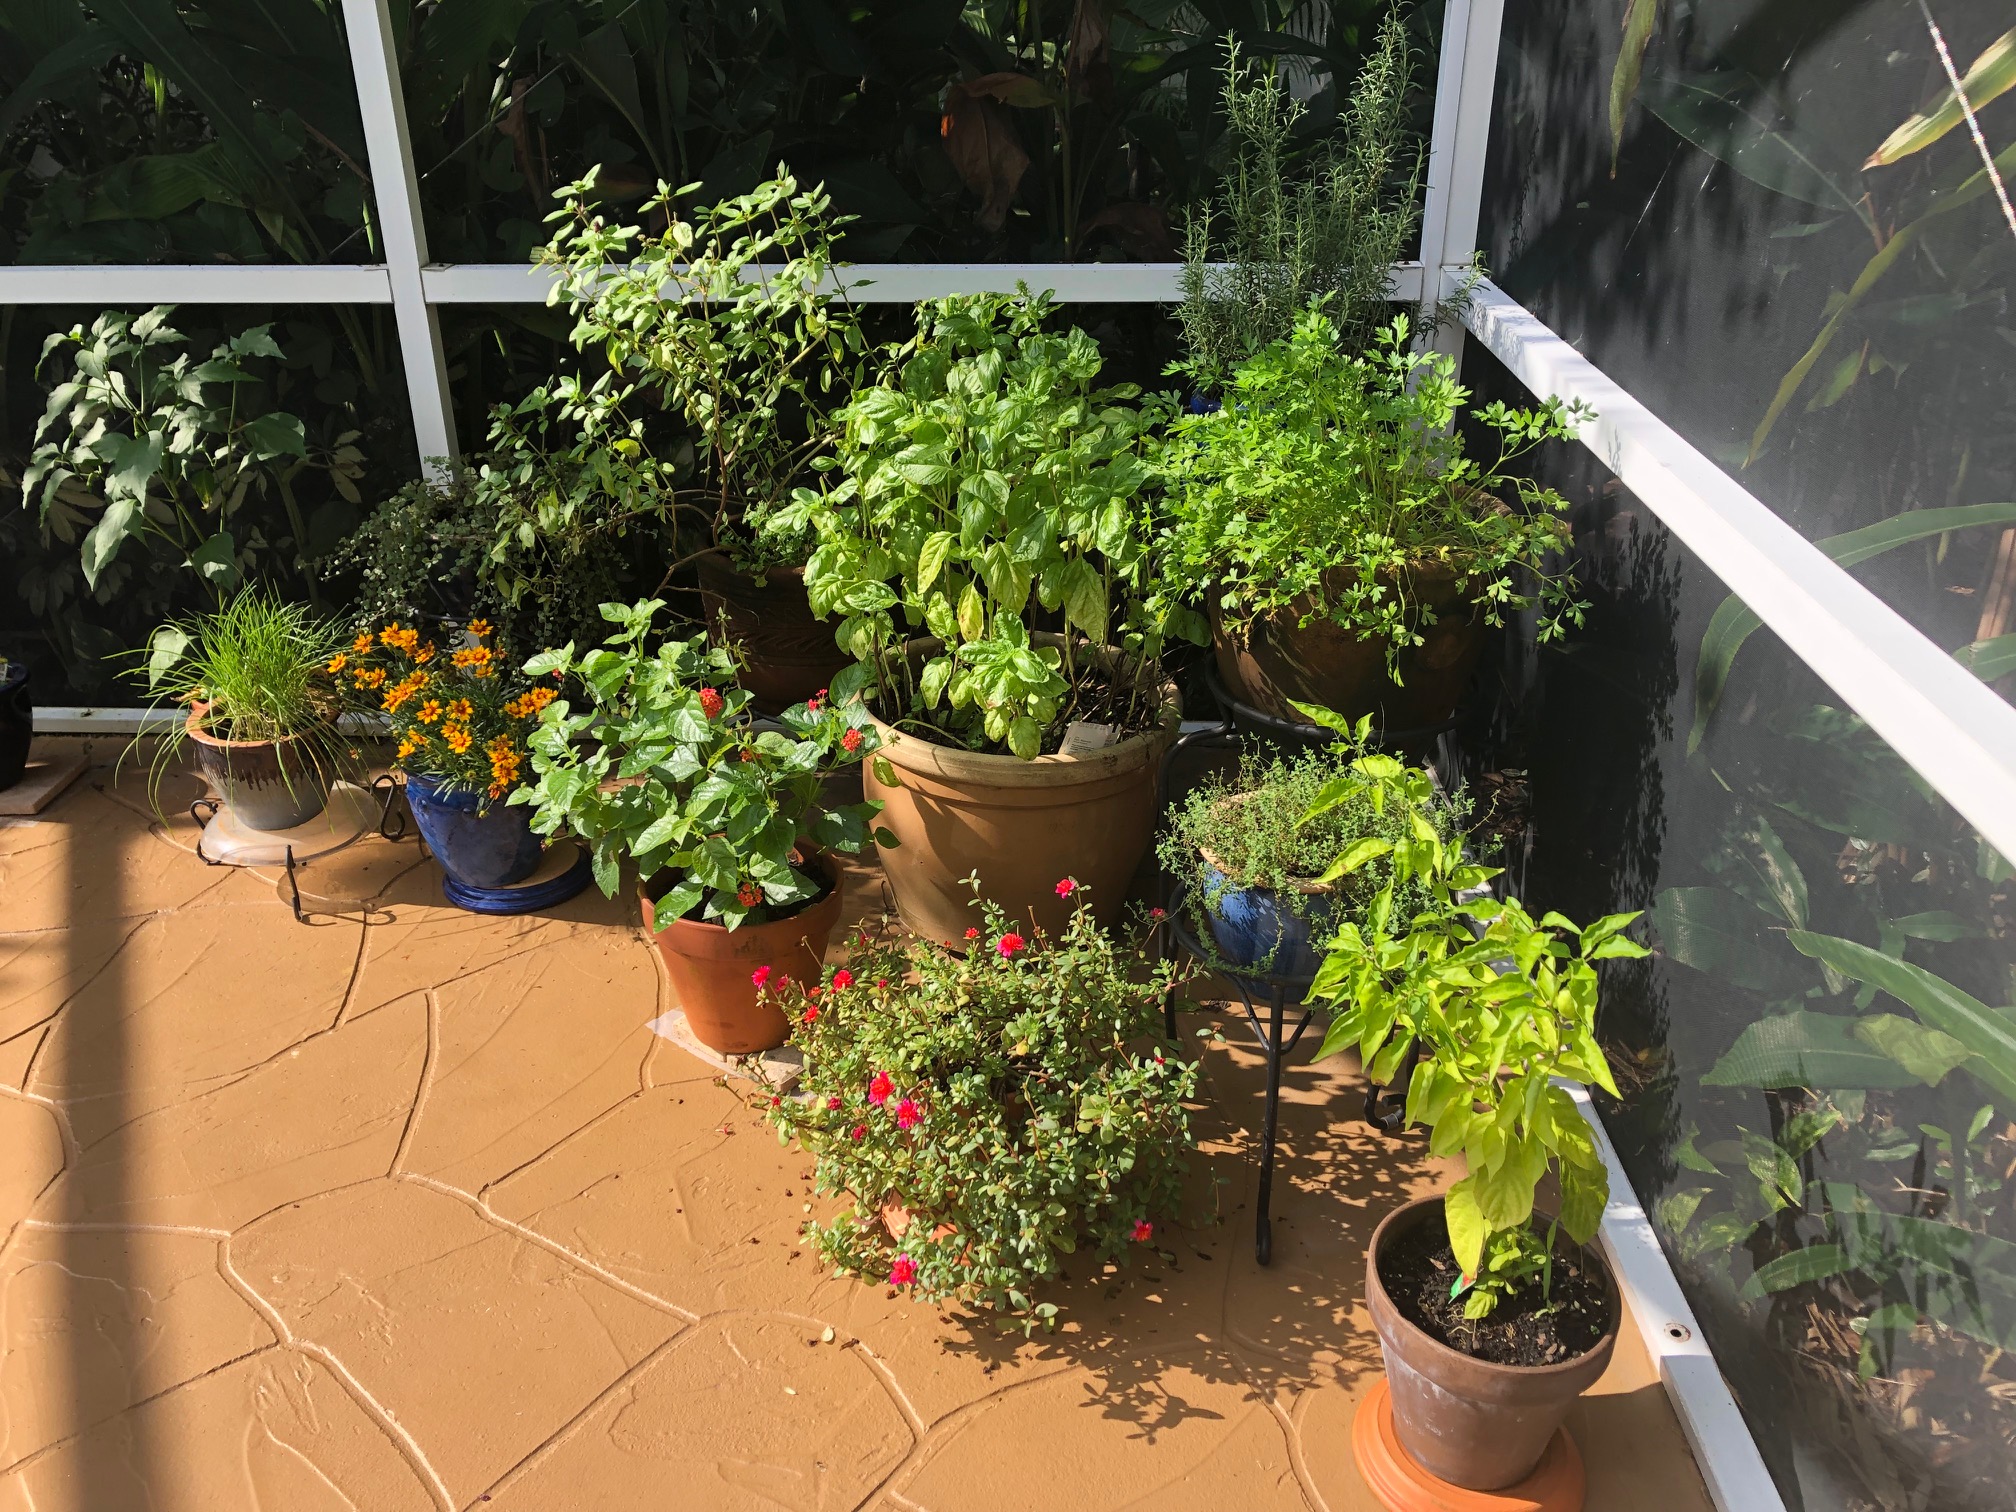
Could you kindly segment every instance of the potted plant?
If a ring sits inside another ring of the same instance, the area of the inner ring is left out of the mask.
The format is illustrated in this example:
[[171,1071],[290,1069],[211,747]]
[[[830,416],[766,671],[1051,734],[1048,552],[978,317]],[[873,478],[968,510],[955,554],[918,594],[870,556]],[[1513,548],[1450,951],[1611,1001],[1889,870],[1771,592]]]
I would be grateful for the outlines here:
[[909,1290],[923,1301],[968,1301],[1029,1327],[1054,1324],[1058,1308],[1038,1295],[1073,1255],[1094,1269],[1140,1250],[1179,1203],[1186,1153],[1194,1144],[1185,1103],[1196,1095],[1198,1069],[1161,1036],[1161,1002],[1176,980],[1172,965],[1148,966],[1139,945],[1124,946],[1096,924],[1081,887],[1066,877],[1052,889],[1073,906],[1068,924],[1057,938],[1019,924],[990,902],[969,915],[974,948],[963,955],[923,941],[863,937],[844,969],[783,985],[769,974],[765,988],[791,1011],[794,1042],[806,1052],[802,1097],[772,1100],[770,1119],[815,1156],[817,1188],[849,1197],[852,1205],[832,1221],[806,1225],[823,1259],[844,1271]]
[[1160,546],[1161,592],[1176,602],[1205,605],[1218,671],[1234,697],[1275,717],[1291,719],[1294,702],[1321,705],[1354,720],[1371,713],[1389,732],[1433,727],[1453,712],[1492,628],[1511,611],[1535,609],[1538,639],[1551,640],[1584,614],[1568,570],[1550,568],[1550,557],[1569,542],[1565,498],[1512,473],[1516,460],[1544,440],[1569,436],[1588,411],[1550,400],[1534,410],[1513,410],[1496,401],[1471,415],[1498,438],[1498,455],[1486,464],[1469,456],[1453,422],[1468,397],[1445,353],[1409,351],[1407,319],[1399,316],[1379,332],[1371,354],[1346,353],[1334,315],[1320,301],[1306,310],[1291,334],[1234,368],[1221,409],[1177,417],[1164,457],[1169,517]]
[[[1385,1358],[1397,1441],[1421,1468],[1456,1486],[1489,1491],[1517,1484],[1534,1471],[1573,1399],[1602,1375],[1614,1345],[1621,1307],[1609,1270],[1592,1246],[1608,1197],[1608,1168],[1563,1080],[1617,1090],[1593,1032],[1600,960],[1647,955],[1622,932],[1638,915],[1616,913],[1581,929],[1555,912],[1536,921],[1517,901],[1468,896],[1495,873],[1463,861],[1457,844],[1411,820],[1403,836],[1363,835],[1346,847],[1325,876],[1341,878],[1380,861],[1388,877],[1358,918],[1343,922],[1311,990],[1312,999],[1337,1005],[1318,1057],[1356,1048],[1373,1084],[1386,1085],[1411,1061],[1405,1122],[1427,1126],[1435,1156],[1464,1155],[1468,1173],[1442,1195],[1405,1204],[1378,1225],[1368,1253],[1367,1300]],[[1374,794],[1384,807],[1419,812],[1405,777],[1362,763],[1312,807],[1312,817]],[[1535,1186],[1551,1172],[1560,1192],[1558,1216],[1536,1212]],[[1418,909],[1398,906],[1410,887],[1426,900]]]
[[297,604],[282,603],[260,589],[248,587],[216,609],[165,624],[155,631],[146,652],[145,678],[157,702],[186,706],[186,715],[155,746],[153,788],[186,747],[193,746],[201,774],[241,825],[259,831],[288,830],[317,816],[326,804],[330,782],[344,764],[345,749],[338,733],[339,695],[327,668],[346,643],[343,628]]
[[33,708],[29,671],[27,665],[0,655],[0,791],[9,788],[19,781],[25,769],[33,733]]
[[832,681],[835,698],[865,693],[883,749],[863,780],[903,844],[883,861],[903,921],[930,941],[960,937],[969,918],[963,878],[976,869],[984,892],[1017,920],[1060,932],[1070,909],[1052,890],[1060,874],[1084,878],[1110,918],[1152,837],[1157,763],[1176,733],[1180,704],[1159,670],[1162,629],[1148,617],[1143,495],[1152,475],[1144,455],[1159,406],[1139,406],[1134,386],[1095,387],[1102,356],[1084,331],[1045,332],[1048,301],[1022,294],[956,297],[919,306],[916,346],[891,382],[859,392],[843,412],[834,488],[799,491],[781,521],[817,537],[805,571],[813,610],[842,617],[836,639],[856,663]]
[[359,633],[352,644],[330,660],[329,671],[370,712],[382,714],[396,743],[393,765],[404,775],[406,797],[421,835],[450,880],[449,897],[459,904],[480,901],[475,894],[520,883],[539,867],[544,848],[525,809],[507,803],[522,782],[527,736],[538,727],[541,710],[558,695],[552,686],[531,686],[500,665],[489,622],[479,619],[467,624],[460,645],[444,650],[414,628],[396,623]]
[[814,699],[783,712],[780,729],[760,729],[746,717],[752,696],[734,685],[733,653],[700,637],[648,645],[660,600],[602,607],[615,629],[603,646],[577,656],[574,645],[541,653],[525,665],[528,675],[578,682],[586,704],[578,714],[566,697],[548,702],[529,744],[535,784],[512,793],[507,802],[531,806],[536,834],[570,832],[588,844],[596,883],[613,898],[624,860],[636,863],[642,919],[697,1038],[719,1052],[745,1055],[784,1043],[789,1026],[750,975],[761,964],[805,978],[817,974],[840,909],[840,878],[831,853],[856,853],[869,841],[877,802],[829,806],[822,793],[827,776],[874,750],[875,733],[861,712]]
[[743,684],[763,712],[775,713],[825,687],[847,660],[806,604],[803,575],[808,533],[776,528],[773,518],[834,439],[833,413],[865,377],[872,354],[833,257],[834,238],[847,218],[834,216],[824,187],[805,190],[786,172],[752,191],[680,216],[675,191],[663,184],[638,210],[663,229],[614,224],[598,211],[595,174],[569,187],[553,237],[537,258],[560,275],[556,293],[577,316],[572,338],[583,351],[598,348],[610,370],[589,389],[563,383],[550,392],[564,420],[583,419],[615,449],[653,446],[623,408],[651,408],[673,418],[690,461],[666,471],[649,506],[703,526],[707,543],[694,557],[704,612],[718,643],[743,647]]
[[[1234,773],[1215,775],[1191,790],[1174,808],[1157,851],[1164,870],[1178,890],[1195,939],[1206,947],[1214,967],[1305,979],[1313,977],[1339,922],[1358,915],[1387,879],[1389,863],[1377,858],[1344,875],[1329,877],[1332,864],[1353,842],[1368,835],[1395,842],[1408,838],[1417,815],[1447,842],[1461,834],[1461,803],[1441,795],[1428,773],[1364,749],[1371,722],[1362,719],[1335,748],[1264,759],[1248,751]],[[1375,798],[1375,789],[1354,779],[1360,766],[1399,783],[1407,802],[1390,806]],[[1402,888],[1397,906],[1406,912],[1423,900],[1418,888]],[[1329,713],[1311,708],[1303,716],[1321,722]],[[1318,807],[1333,791],[1343,794]]]

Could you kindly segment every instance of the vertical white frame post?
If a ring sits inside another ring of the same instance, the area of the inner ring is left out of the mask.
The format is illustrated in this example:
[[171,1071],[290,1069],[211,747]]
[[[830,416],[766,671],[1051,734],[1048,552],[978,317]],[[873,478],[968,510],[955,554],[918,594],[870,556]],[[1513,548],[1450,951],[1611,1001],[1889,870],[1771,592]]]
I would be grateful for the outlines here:
[[426,475],[438,481],[447,478],[459,454],[437,312],[428,301],[422,273],[428,259],[426,235],[387,0],[343,0],[343,11],[397,331],[420,459]]
[[[1421,230],[1424,314],[1430,314],[1455,288],[1476,254],[1502,22],[1503,0],[1449,0],[1445,14]],[[1452,322],[1438,332],[1433,345],[1460,362],[1463,331]]]

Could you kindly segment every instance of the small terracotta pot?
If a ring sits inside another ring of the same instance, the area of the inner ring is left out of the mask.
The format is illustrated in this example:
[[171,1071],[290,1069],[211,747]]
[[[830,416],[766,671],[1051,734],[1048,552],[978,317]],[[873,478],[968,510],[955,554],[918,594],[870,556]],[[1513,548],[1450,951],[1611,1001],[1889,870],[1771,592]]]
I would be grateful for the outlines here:
[[1367,1301],[1380,1342],[1391,1394],[1394,1429],[1404,1450],[1424,1471],[1454,1485],[1484,1492],[1518,1484],[1534,1471],[1574,1400],[1600,1378],[1610,1361],[1621,1319],[1621,1302],[1609,1270],[1591,1248],[1581,1251],[1580,1259],[1601,1271],[1607,1294],[1610,1325],[1599,1343],[1580,1357],[1548,1366],[1509,1366],[1475,1359],[1430,1337],[1401,1314],[1382,1285],[1378,1258],[1385,1244],[1425,1222],[1440,1221],[1441,1196],[1412,1201],[1389,1214],[1375,1230],[1367,1256]]
[[330,777],[307,744],[297,736],[275,741],[218,740],[202,727],[210,705],[198,701],[190,706],[184,730],[196,749],[199,768],[205,780],[241,824],[256,831],[276,831],[294,828],[321,813],[327,802]]
[[789,1021],[773,1001],[763,1000],[750,976],[761,965],[812,984],[818,981],[827,947],[838,923],[842,899],[837,868],[823,855],[802,864],[802,869],[828,884],[827,893],[807,907],[783,919],[744,923],[733,931],[714,921],[675,920],[662,932],[652,931],[654,899],[640,886],[640,908],[645,932],[664,963],[676,999],[697,1039],[720,1054],[754,1054],[783,1044],[789,1036]]
[[725,556],[710,554],[697,562],[698,583],[710,632],[718,639],[740,643],[746,663],[740,680],[760,711],[774,715],[817,694],[852,660],[835,642],[833,624],[813,616],[806,592],[803,567],[776,568],[763,573],[763,584],[734,568]]
[[[980,919],[964,877],[978,871],[982,897],[997,903],[1015,924],[1031,923],[1054,935],[1064,930],[1078,900],[1057,896],[1056,884],[1068,875],[1088,887],[1095,917],[1109,927],[1118,918],[1131,880],[1153,836],[1158,763],[1177,735],[1181,703],[1173,683],[1161,682],[1159,727],[1086,755],[1043,755],[1030,760],[939,745],[872,721],[899,785],[891,787],[877,779],[873,758],[862,766],[864,795],[886,804],[878,819],[901,843],[878,853],[903,924],[926,941],[963,943],[965,930]],[[937,649],[934,641],[912,644],[919,655]]]
[[1387,641],[1364,638],[1321,615],[1304,625],[1297,622],[1309,607],[1305,602],[1256,618],[1243,637],[1225,624],[1215,597],[1210,606],[1214,654],[1225,689],[1235,698],[1273,717],[1300,722],[1289,700],[1318,705],[1353,720],[1370,713],[1382,730],[1401,731],[1437,725],[1451,717],[1483,652],[1487,629],[1481,608],[1458,591],[1455,572],[1439,563],[1416,567],[1405,591],[1408,599],[1432,608],[1438,619],[1423,631],[1423,644],[1405,649],[1396,659],[1403,682],[1397,685],[1387,667]]

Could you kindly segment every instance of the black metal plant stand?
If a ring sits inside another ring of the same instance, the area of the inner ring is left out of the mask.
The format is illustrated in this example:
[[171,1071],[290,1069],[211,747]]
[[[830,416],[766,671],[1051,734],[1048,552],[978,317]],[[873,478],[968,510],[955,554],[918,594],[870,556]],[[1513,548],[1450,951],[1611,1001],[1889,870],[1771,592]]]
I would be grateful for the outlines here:
[[[1243,1013],[1266,1059],[1266,1082],[1255,1234],[1256,1260],[1264,1267],[1272,1262],[1271,1187],[1277,1146],[1279,1093],[1284,1059],[1295,1049],[1319,1011],[1306,1000],[1314,976],[1220,970],[1240,996]],[[1335,733],[1321,726],[1279,719],[1229,696],[1212,664],[1205,664],[1206,687],[1224,715],[1216,723],[1181,734],[1164,756],[1158,777],[1156,814],[1166,812],[1171,769],[1182,752],[1204,749],[1235,749],[1247,738],[1291,746],[1318,748],[1335,742]],[[1166,955],[1169,942],[1199,961],[1215,957],[1182,920],[1185,891],[1163,876],[1160,888],[1164,916],[1157,937]],[[1402,1122],[1405,1079],[1395,1077],[1398,1092],[1367,1085],[1364,1119],[1385,1134],[1392,1134]],[[1406,730],[1374,732],[1371,743],[1384,748],[1421,749],[1454,729],[1454,718],[1435,725]],[[1176,991],[1172,988],[1164,998],[1165,1029],[1172,1041],[1176,1038]],[[1264,1020],[1256,999],[1266,1002]]]

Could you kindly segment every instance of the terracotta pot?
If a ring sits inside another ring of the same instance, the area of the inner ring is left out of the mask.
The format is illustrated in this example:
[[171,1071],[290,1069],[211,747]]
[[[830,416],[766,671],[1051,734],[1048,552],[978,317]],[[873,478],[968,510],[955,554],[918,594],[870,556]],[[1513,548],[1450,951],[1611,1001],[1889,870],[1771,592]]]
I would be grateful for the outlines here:
[[774,715],[819,693],[852,659],[835,645],[833,624],[813,616],[807,596],[802,566],[768,570],[760,587],[754,578],[735,569],[724,555],[702,556],[697,565],[699,587],[710,632],[718,639],[740,643],[746,661],[741,680],[759,710]]
[[[962,942],[965,930],[980,920],[964,877],[977,870],[983,897],[998,903],[1011,920],[1059,934],[1073,912],[1074,900],[1057,896],[1056,883],[1069,875],[1088,887],[1095,917],[1108,926],[1118,918],[1129,884],[1153,836],[1158,764],[1177,734],[1181,703],[1172,682],[1161,682],[1160,726],[1087,755],[1045,755],[1028,760],[938,745],[873,720],[886,758],[899,780],[894,788],[879,781],[874,759],[862,765],[864,794],[886,803],[878,821],[898,836],[899,846],[879,849],[885,875],[904,925],[925,940]],[[929,654],[938,642],[913,643],[913,654]]]
[[1389,1214],[1375,1230],[1368,1253],[1367,1301],[1383,1354],[1391,1394],[1394,1427],[1402,1447],[1421,1468],[1444,1481],[1472,1490],[1497,1490],[1520,1483],[1534,1471],[1574,1400],[1597,1381],[1609,1364],[1621,1318],[1621,1302],[1609,1270],[1591,1248],[1581,1251],[1581,1259],[1600,1270],[1608,1297],[1609,1326],[1601,1341],[1584,1355],[1550,1366],[1512,1366],[1477,1360],[1430,1337],[1400,1314],[1381,1281],[1378,1258],[1385,1244],[1425,1222],[1440,1222],[1442,1199],[1438,1196],[1412,1201]]
[[654,899],[640,886],[640,906],[645,932],[664,963],[676,999],[697,1039],[722,1054],[751,1054],[777,1047],[787,1041],[790,1023],[774,1002],[763,1001],[750,975],[764,964],[800,980],[816,983],[841,910],[841,893],[837,868],[823,855],[803,864],[802,869],[826,882],[829,890],[809,906],[780,920],[744,923],[733,931],[718,923],[680,919],[659,933],[652,930]]
[[1403,682],[1396,685],[1386,665],[1387,641],[1367,639],[1323,616],[1299,625],[1306,602],[1257,618],[1242,636],[1224,623],[1215,598],[1210,607],[1215,661],[1225,689],[1236,699],[1276,718],[1301,721],[1289,700],[1320,705],[1354,720],[1370,713],[1382,730],[1401,731],[1437,725],[1451,717],[1483,652],[1487,630],[1481,608],[1458,592],[1454,571],[1437,563],[1416,568],[1406,593],[1409,599],[1431,607],[1438,619],[1423,632],[1423,644],[1404,650],[1396,660]]
[[202,727],[209,704],[192,703],[184,728],[195,748],[201,773],[215,794],[228,806],[239,823],[257,831],[289,830],[317,816],[327,804],[330,775],[300,736],[274,741],[219,740]]

